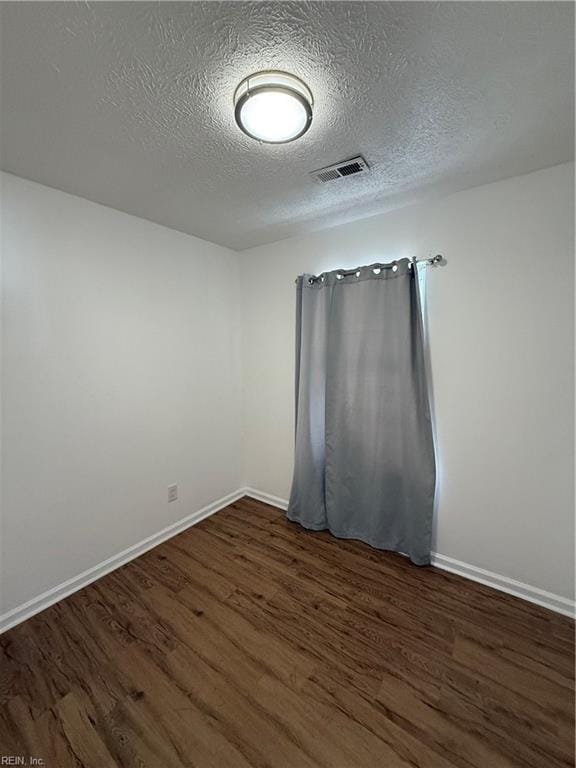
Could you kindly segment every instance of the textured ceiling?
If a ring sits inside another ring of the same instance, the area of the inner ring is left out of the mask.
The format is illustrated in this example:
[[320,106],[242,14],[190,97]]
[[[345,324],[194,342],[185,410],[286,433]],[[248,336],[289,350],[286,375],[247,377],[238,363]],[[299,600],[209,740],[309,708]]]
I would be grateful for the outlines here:
[[[1,7],[1,157],[4,170],[237,249],[344,222],[435,196],[566,161],[573,157],[573,80],[574,8],[572,3],[538,2],[351,3],[284,2],[174,3],[112,2],[2,2]],[[315,114],[310,132],[292,145],[259,145],[242,134],[233,121],[232,96],[238,81],[258,69],[286,69],[307,81],[315,96]],[[369,175],[323,185],[314,184],[306,172],[361,153],[374,168]]]

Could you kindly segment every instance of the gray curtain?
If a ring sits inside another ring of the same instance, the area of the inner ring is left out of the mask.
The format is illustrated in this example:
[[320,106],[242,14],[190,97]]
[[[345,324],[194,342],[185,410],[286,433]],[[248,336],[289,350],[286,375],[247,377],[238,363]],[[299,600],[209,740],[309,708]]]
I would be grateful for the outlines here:
[[312,530],[327,529],[337,537],[359,539],[375,547],[405,553],[418,565],[429,564],[435,484],[435,460],[425,361],[423,325],[416,265],[405,258],[393,264],[361,267],[352,273],[336,271],[317,276],[303,275],[297,280],[296,353],[296,440],[294,475],[287,517]]

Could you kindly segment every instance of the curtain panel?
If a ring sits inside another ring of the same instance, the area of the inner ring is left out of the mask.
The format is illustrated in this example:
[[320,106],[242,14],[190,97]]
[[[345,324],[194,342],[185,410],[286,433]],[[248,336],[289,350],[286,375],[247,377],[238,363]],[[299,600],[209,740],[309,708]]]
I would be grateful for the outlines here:
[[364,266],[350,272],[332,271],[318,277],[303,275],[297,279],[296,352],[296,437],[294,475],[287,517],[311,530],[328,530],[337,537],[358,539],[378,548],[406,553],[416,565],[429,564],[436,472],[424,343],[424,330],[417,266],[405,258],[392,264]]

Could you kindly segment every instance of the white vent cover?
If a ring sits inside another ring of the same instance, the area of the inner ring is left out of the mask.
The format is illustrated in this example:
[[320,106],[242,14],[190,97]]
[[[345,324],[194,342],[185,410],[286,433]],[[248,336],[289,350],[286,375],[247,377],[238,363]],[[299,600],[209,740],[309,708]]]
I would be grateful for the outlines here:
[[370,168],[362,156],[358,156],[333,165],[314,171],[310,173],[311,177],[316,181],[320,183],[324,183],[338,179],[340,179],[359,174],[368,172]]

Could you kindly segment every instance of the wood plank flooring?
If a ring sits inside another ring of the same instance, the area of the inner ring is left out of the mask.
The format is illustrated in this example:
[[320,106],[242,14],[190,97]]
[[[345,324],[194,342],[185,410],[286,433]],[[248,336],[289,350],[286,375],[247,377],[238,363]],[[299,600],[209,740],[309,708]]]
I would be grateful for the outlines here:
[[136,768],[417,768],[559,768],[574,765],[574,624],[564,617],[433,568],[417,568],[400,556],[304,530],[286,521],[280,511],[245,498],[0,637],[0,756],[40,757],[48,768]]

